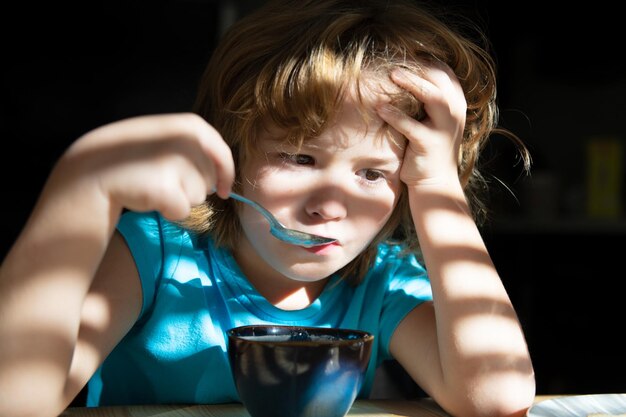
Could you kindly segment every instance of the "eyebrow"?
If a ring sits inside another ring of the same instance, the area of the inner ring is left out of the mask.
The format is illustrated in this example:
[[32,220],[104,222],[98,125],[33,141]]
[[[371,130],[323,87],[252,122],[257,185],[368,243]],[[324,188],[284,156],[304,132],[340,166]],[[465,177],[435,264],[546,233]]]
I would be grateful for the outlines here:
[[360,159],[360,161],[367,165],[378,166],[388,166],[399,167],[401,164],[401,159],[394,156],[394,157],[385,158],[371,157]]
[[[388,157],[382,157],[372,156],[361,158],[359,159],[370,164],[395,164],[402,161],[400,160],[403,158],[399,158],[394,154],[390,152]],[[328,151],[328,148],[314,143],[308,142],[304,142],[300,148],[300,151],[306,152],[307,150],[316,151]]]
[[[394,168],[399,167],[402,162],[402,157],[398,158],[395,154],[391,153],[390,152],[388,157],[380,157],[372,156],[360,158],[359,159],[360,162],[366,165],[377,166],[390,166]],[[318,145],[315,141],[305,141],[300,147],[298,152],[319,151],[327,152],[329,148],[322,146]],[[284,145],[284,143],[280,143],[280,145]]]

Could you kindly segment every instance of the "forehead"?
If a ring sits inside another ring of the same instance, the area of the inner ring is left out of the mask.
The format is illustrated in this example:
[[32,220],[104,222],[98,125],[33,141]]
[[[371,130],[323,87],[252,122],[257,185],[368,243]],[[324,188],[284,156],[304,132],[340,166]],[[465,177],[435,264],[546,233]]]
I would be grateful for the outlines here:
[[[358,79],[347,84],[334,102],[327,101],[325,111],[310,115],[306,114],[311,109],[305,105],[299,108],[296,102],[291,111],[295,117],[291,120],[299,120],[316,119],[317,123],[292,125],[280,123],[267,116],[260,131],[259,139],[269,138],[279,142],[282,141],[297,145],[306,144],[317,138],[332,136],[337,146],[341,146],[347,139],[356,136],[376,136],[382,143],[391,140],[403,146],[404,141],[401,135],[385,123],[377,114],[376,108],[384,103],[399,103],[398,97],[410,95],[406,91],[401,89],[391,81],[387,73],[368,72],[362,73]],[[308,128],[313,125],[315,129]]]
[[334,154],[353,159],[371,158],[390,161],[397,161],[402,159],[406,142],[403,136],[389,127],[373,112],[368,114],[366,119],[360,104],[353,100],[345,100],[338,110],[332,122],[328,123],[325,129],[317,135],[304,137],[299,140],[291,139],[285,130],[277,128],[272,129],[260,137],[260,151],[264,152],[281,151],[290,153],[295,152],[319,154]]
[[390,101],[389,95],[385,91],[389,86],[384,85],[384,81],[375,80],[350,88],[343,101],[339,104],[335,113],[325,129],[317,139],[324,142],[326,146],[333,146],[337,148],[355,146],[361,143],[367,143],[381,149],[392,145],[403,148],[404,144],[403,137],[380,118],[377,112],[377,107]]

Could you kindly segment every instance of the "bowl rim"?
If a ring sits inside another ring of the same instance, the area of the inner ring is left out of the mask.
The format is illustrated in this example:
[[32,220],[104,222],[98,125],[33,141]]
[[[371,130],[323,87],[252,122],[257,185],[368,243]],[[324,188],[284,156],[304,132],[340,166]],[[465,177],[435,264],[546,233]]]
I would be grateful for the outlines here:
[[[229,339],[244,341],[248,343],[263,345],[269,344],[283,346],[292,346],[296,345],[303,346],[315,346],[322,345],[326,346],[351,345],[357,343],[369,343],[373,341],[375,337],[372,333],[362,330],[339,327],[306,326],[286,325],[264,324],[251,324],[247,325],[238,326],[228,329],[226,333]],[[310,331],[329,330],[344,332],[348,332],[360,335],[360,337],[355,339],[335,339],[330,341],[325,339],[317,340],[257,340],[235,334],[238,331],[255,327],[258,328],[267,328],[271,327],[285,329]]]

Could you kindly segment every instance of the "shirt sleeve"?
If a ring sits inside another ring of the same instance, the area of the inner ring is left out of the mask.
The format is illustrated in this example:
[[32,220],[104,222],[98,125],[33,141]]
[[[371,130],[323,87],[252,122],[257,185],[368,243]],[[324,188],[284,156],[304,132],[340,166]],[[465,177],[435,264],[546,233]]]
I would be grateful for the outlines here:
[[432,290],[426,269],[422,266],[413,254],[404,255],[394,254],[387,265],[387,279],[385,283],[385,295],[382,301],[380,321],[380,337],[381,359],[387,359],[391,358],[389,347],[390,340],[397,327],[410,311],[424,302],[432,300]]

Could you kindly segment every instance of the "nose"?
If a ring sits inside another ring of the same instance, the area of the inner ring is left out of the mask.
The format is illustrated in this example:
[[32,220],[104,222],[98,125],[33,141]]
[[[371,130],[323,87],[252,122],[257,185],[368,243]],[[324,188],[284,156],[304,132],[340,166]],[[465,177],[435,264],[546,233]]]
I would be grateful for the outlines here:
[[325,188],[322,190],[318,190],[312,193],[306,205],[306,212],[313,218],[324,220],[336,220],[344,218],[347,214],[347,207],[345,198],[345,194],[336,188]]

